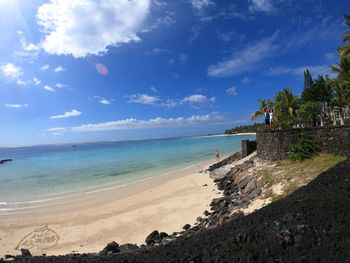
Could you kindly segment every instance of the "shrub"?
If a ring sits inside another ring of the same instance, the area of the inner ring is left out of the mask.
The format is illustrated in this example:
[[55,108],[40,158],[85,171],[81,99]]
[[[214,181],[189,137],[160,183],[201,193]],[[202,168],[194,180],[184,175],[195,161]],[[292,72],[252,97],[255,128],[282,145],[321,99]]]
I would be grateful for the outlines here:
[[310,159],[317,155],[318,155],[318,148],[312,136],[308,135],[307,135],[303,133],[300,136],[297,143],[289,145],[289,149],[291,152],[289,158],[294,161],[302,161],[306,159]]

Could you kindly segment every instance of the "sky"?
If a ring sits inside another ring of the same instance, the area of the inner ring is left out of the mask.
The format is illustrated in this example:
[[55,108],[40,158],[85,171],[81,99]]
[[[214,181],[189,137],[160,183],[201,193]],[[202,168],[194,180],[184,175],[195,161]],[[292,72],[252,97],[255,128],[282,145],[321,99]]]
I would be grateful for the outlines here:
[[296,94],[303,92],[303,71],[308,68],[315,78],[320,74],[331,74],[330,66],[337,62],[337,49],[342,43],[341,37],[346,29],[343,23],[343,16],[350,13],[350,2],[341,0],[235,0],[167,0],[0,0],[0,146],[12,146],[171,137],[215,133],[223,133],[225,129],[252,123],[250,117],[257,108],[257,99],[270,98],[280,89],[290,86]]

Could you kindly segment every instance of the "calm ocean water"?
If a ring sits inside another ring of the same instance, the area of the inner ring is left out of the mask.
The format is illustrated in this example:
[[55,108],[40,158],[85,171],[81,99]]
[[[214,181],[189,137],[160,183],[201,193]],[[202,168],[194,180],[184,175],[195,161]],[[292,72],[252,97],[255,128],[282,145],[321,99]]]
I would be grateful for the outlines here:
[[240,150],[242,139],[255,139],[250,135],[221,137],[217,136],[203,137],[190,137],[148,140],[92,143],[87,143],[75,145],[59,145],[11,148],[0,148],[0,159],[13,158],[13,162],[0,165],[0,212],[39,206],[44,202],[75,195],[75,194],[113,186],[118,187],[124,186],[131,182],[153,176],[163,174],[167,176],[166,172],[188,166],[204,160],[214,159],[215,152],[218,148],[223,156]]

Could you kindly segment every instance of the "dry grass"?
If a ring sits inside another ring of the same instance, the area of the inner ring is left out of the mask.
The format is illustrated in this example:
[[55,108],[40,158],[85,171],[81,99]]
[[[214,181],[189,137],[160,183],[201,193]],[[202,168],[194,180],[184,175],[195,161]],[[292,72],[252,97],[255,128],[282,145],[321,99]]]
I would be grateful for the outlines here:
[[[261,167],[258,171],[258,177],[260,177],[262,185],[265,189],[265,197],[271,197],[272,202],[290,194],[302,186],[308,183],[320,174],[342,161],[345,160],[345,157],[328,154],[321,154],[313,158],[302,161],[292,161],[287,159],[269,164]],[[272,186],[278,184],[283,184],[283,194],[277,194],[271,191]]]

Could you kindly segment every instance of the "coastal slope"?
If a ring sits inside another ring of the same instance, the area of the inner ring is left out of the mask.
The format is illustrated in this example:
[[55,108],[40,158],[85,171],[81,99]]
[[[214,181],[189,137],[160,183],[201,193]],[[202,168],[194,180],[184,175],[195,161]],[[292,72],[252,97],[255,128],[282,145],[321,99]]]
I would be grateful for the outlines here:
[[[128,253],[120,253],[107,256],[100,256],[96,254],[72,255],[53,257],[27,257],[28,262],[65,262],[73,260],[77,262],[131,262],[347,262],[350,257],[350,211],[349,207],[350,199],[350,159],[347,159],[320,175],[306,186],[302,187],[287,197],[271,204],[247,216],[233,220],[215,228],[198,231],[192,235],[181,237],[174,241],[161,246],[147,247]],[[17,260],[24,259],[17,256]]]

